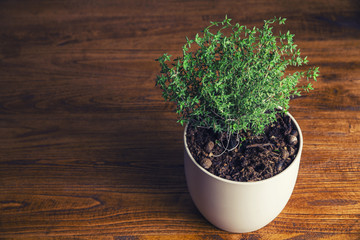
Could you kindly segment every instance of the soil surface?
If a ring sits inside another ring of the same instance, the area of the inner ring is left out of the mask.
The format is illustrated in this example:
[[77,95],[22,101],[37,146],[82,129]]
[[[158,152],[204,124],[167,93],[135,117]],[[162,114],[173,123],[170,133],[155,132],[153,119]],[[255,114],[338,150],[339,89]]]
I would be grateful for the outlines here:
[[[228,136],[224,133],[214,133],[211,129],[189,126],[186,134],[188,146],[192,155],[197,162],[211,173],[215,175],[229,180],[245,182],[257,181],[269,178],[281,172],[288,167],[295,158],[298,151],[299,145],[298,133],[295,124],[292,122],[290,117],[279,113],[276,122],[265,128],[265,133],[261,135],[255,136],[248,132],[239,133],[239,136]],[[239,137],[246,140],[238,142]],[[225,150],[226,145],[229,150]]]

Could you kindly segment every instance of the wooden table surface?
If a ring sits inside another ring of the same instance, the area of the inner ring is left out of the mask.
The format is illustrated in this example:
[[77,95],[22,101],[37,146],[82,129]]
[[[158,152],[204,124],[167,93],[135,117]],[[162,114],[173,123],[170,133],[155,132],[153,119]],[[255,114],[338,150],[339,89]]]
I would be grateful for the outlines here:
[[[360,1],[312,1],[308,0],[284,1],[166,1],[89,1],[21,1],[1,0],[0,5],[0,239],[115,239],[119,240],[158,239],[360,239]],[[187,190],[183,167],[183,128],[177,124],[174,106],[162,100],[160,90],[153,85],[160,66],[153,60],[165,52],[178,56],[186,36],[193,37],[212,20],[222,20],[226,14],[236,22],[252,26],[261,24],[263,20],[278,16],[287,17],[287,28],[296,35],[295,40],[310,63],[320,67],[321,75],[312,92],[292,101],[290,111],[297,119],[303,130],[305,143],[298,179],[292,197],[280,215],[263,229],[247,234],[230,234],[214,227],[206,221],[196,209]]]

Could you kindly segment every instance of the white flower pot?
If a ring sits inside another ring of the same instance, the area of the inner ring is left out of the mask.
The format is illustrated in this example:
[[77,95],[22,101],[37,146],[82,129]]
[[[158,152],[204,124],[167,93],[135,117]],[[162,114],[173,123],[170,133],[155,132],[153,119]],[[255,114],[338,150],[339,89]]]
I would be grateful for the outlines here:
[[189,191],[193,201],[198,209],[207,220],[217,227],[229,232],[240,233],[255,231],[265,226],[278,216],[288,202],[294,188],[297,177],[303,145],[303,138],[301,130],[298,124],[292,116],[288,114],[296,125],[299,135],[299,149],[296,157],[292,163],[282,172],[270,178],[255,182],[237,182],[221,178],[210,173],[199,165],[191,155],[186,143],[186,131],[188,126],[186,126],[184,133],[184,143],[185,147],[184,158],[184,162],[186,179]]

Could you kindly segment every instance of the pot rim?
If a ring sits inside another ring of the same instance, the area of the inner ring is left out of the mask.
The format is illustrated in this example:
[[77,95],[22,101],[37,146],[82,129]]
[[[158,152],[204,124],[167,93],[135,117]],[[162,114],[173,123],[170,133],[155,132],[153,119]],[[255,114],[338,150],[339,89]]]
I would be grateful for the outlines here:
[[265,182],[273,181],[280,177],[288,172],[290,168],[295,167],[296,163],[294,162],[300,161],[301,154],[303,149],[303,137],[301,129],[299,125],[293,116],[288,112],[285,113],[291,118],[291,119],[294,123],[298,131],[299,137],[299,149],[295,158],[292,162],[286,169],[279,173],[269,178],[257,181],[251,182],[242,182],[225,179],[215,175],[209,172],[201,166],[197,162],[193,157],[189,150],[188,145],[186,139],[186,134],[189,123],[186,124],[184,131],[184,143],[186,151],[192,162],[203,172],[209,176],[218,180],[219,181],[230,184],[241,185],[254,185],[261,184]]

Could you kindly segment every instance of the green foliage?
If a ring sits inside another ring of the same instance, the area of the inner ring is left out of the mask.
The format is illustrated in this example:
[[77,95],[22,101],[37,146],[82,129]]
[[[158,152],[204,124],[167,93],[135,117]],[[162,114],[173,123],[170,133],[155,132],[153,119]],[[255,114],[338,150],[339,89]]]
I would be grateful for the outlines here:
[[[182,125],[190,121],[196,126],[212,128],[217,132],[226,132],[233,134],[242,131],[251,131],[257,134],[262,133],[266,125],[275,121],[278,107],[282,108],[285,113],[289,107],[289,101],[295,95],[300,96],[301,90],[309,91],[313,89],[311,83],[305,86],[297,87],[299,80],[306,77],[307,81],[312,79],[316,81],[319,71],[317,67],[313,67],[306,70],[285,74],[288,66],[298,67],[308,63],[307,58],[300,57],[300,50],[293,41],[294,35],[289,32],[273,35],[273,23],[285,24],[285,18],[276,18],[264,21],[263,27],[259,29],[255,27],[251,29],[238,24],[232,25],[231,20],[226,17],[222,22],[212,22],[201,34],[197,34],[193,40],[186,38],[187,42],[183,47],[183,56],[171,60],[171,56],[165,53],[158,60],[161,67],[161,74],[157,76],[156,83],[163,91],[164,100],[175,102],[177,106],[176,111],[179,116],[179,121]],[[211,32],[214,28],[219,30]]]

